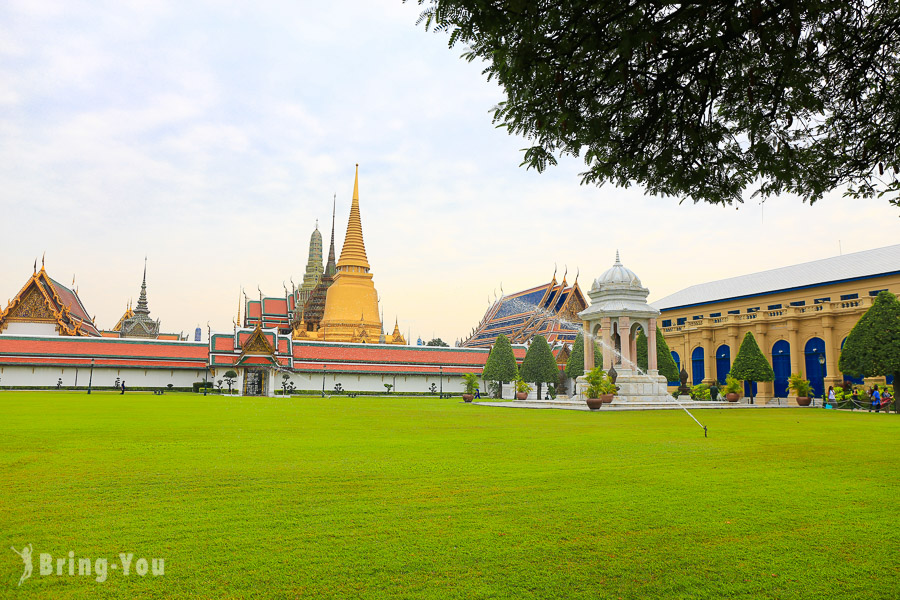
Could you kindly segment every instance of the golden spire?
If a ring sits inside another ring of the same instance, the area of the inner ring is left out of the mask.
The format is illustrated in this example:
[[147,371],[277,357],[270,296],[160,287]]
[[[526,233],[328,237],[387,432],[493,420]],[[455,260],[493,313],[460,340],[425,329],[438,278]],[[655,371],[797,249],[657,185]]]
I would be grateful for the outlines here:
[[357,163],[353,195],[350,214],[342,251],[337,266],[339,271],[345,270],[346,267],[359,267],[368,272],[370,266],[367,260],[362,231],[359,206],[358,179],[358,165]]

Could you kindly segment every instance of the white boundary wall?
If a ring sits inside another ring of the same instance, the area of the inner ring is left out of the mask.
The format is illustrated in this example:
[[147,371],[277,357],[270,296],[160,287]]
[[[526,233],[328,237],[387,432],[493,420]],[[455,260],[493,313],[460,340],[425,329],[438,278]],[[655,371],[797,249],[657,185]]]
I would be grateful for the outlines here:
[[94,367],[92,377],[90,367],[55,367],[33,366],[4,366],[0,367],[0,387],[6,388],[51,387],[56,386],[61,377],[64,387],[72,387],[87,388],[90,380],[92,387],[114,387],[116,377],[126,381],[126,387],[144,387],[165,388],[170,382],[175,387],[190,387],[195,381],[203,381],[204,370],[123,368]]

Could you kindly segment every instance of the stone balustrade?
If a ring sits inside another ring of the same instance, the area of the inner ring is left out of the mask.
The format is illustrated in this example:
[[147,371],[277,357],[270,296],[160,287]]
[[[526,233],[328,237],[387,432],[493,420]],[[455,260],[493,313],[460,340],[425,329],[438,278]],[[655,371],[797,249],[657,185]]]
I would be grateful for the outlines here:
[[706,317],[687,321],[683,324],[660,328],[664,334],[674,333],[730,325],[745,325],[751,322],[769,323],[792,319],[815,318],[821,317],[826,314],[848,314],[857,313],[861,314],[871,306],[874,301],[874,297],[863,297],[856,299],[822,303],[796,307],[791,307],[747,313],[724,315],[716,317]]

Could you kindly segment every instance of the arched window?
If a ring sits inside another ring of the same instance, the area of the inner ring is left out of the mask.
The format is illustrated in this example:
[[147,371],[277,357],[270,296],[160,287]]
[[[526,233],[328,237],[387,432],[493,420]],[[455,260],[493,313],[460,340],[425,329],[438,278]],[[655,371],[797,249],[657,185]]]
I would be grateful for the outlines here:
[[788,381],[790,374],[791,364],[790,353],[791,351],[789,342],[785,340],[779,340],[774,345],[772,349],[772,362],[775,378],[773,383],[774,389],[774,396],[778,398],[786,398],[788,395]]
[[691,360],[692,358],[692,384],[697,385],[701,383],[704,378],[705,369],[704,358],[704,350],[702,346],[699,346],[692,351]]
[[[675,351],[671,351],[672,357],[676,365],[676,371],[680,372],[681,368],[680,355]],[[673,385],[680,385],[680,381],[668,381],[668,385],[672,386]]]
[[814,396],[821,397],[824,392],[824,379],[827,375],[826,366],[825,362],[826,358],[824,341],[820,338],[814,337],[807,342],[804,349],[805,355],[806,378],[810,381]]
[[730,346],[722,344],[716,351],[716,378],[720,384],[724,384],[726,378],[730,371],[731,364],[730,359]]

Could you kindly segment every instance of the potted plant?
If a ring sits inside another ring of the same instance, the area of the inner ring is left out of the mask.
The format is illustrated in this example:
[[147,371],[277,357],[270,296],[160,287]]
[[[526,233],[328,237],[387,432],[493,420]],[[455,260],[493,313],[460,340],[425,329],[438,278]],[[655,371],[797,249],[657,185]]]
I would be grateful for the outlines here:
[[532,389],[532,386],[519,377],[515,380],[516,394],[516,400],[525,400]]
[[742,391],[742,386],[741,381],[730,375],[726,376],[726,382],[722,389],[725,393],[726,400],[730,402],[737,402]]
[[811,402],[811,386],[809,380],[803,379],[799,373],[792,373],[788,380],[788,387],[797,394],[797,402],[799,406],[809,406]]
[[473,373],[465,373],[463,376],[463,383],[465,391],[462,396],[464,401],[468,403],[472,402],[475,393],[479,388],[479,383],[477,375]]
[[587,397],[586,402],[591,411],[601,408],[603,403],[610,403],[617,392],[618,388],[599,365],[583,376],[588,385],[586,392]]

